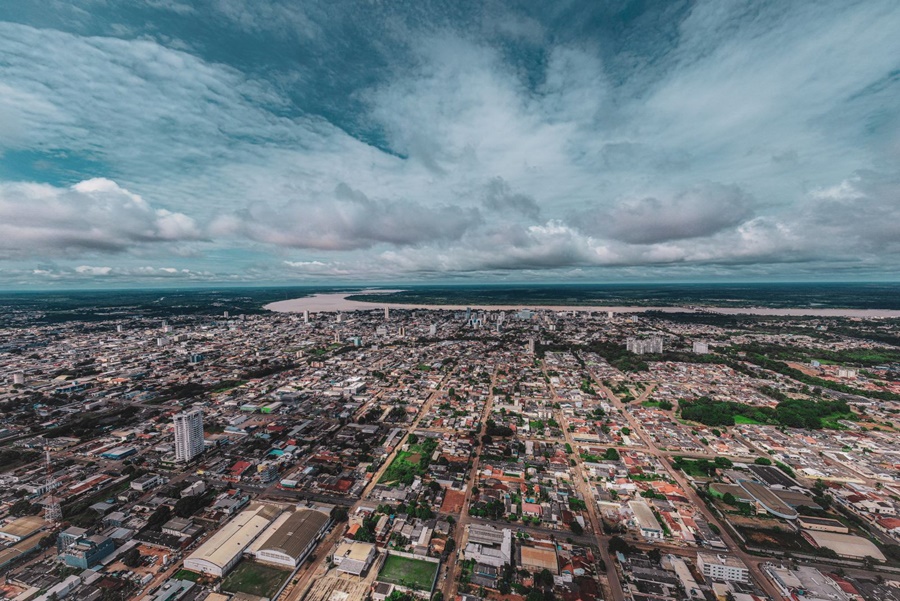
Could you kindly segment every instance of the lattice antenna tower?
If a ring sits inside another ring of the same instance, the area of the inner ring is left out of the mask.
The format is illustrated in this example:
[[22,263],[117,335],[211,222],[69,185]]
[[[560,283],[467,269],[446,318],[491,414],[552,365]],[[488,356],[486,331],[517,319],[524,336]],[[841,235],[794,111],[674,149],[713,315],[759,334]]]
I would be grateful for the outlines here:
[[54,524],[59,524],[62,520],[63,515],[60,501],[55,492],[55,481],[53,477],[51,458],[49,446],[45,446],[45,453],[46,479],[46,484],[48,491],[48,495],[45,501],[45,519]]

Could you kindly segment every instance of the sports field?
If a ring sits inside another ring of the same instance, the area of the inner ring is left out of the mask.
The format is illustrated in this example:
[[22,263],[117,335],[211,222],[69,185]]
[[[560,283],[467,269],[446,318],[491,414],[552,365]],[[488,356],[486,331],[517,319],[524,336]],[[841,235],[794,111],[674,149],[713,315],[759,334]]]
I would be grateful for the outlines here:
[[430,591],[439,564],[416,559],[407,558],[397,555],[389,554],[386,558],[378,577],[379,581],[400,585],[412,589],[424,591]]
[[246,593],[254,596],[272,598],[281,586],[290,575],[290,571],[246,560],[240,563],[234,570],[227,575],[222,584],[222,590],[233,593]]

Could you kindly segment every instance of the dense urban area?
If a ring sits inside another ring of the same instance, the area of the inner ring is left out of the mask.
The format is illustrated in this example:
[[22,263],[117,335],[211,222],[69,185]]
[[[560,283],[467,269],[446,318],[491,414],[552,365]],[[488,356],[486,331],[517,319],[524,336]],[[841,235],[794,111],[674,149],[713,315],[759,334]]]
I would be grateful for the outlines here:
[[713,310],[681,313],[523,310],[402,310],[373,305],[373,309],[341,312],[175,314],[165,319],[121,313],[48,323],[36,307],[6,314],[0,340],[0,598],[19,601],[100,600],[459,601],[899,600],[900,596],[900,419],[900,319],[720,315]]

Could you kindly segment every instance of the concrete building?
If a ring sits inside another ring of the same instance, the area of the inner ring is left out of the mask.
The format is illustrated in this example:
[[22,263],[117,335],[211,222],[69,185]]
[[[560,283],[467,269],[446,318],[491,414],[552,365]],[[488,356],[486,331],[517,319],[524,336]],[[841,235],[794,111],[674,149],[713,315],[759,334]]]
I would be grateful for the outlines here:
[[333,561],[337,566],[337,570],[347,573],[359,576],[368,570],[377,555],[377,551],[374,543],[356,542],[342,542],[333,555]]
[[67,565],[83,569],[88,569],[98,564],[106,557],[116,549],[112,539],[100,535],[88,536],[81,535],[72,542],[66,546],[61,554],[62,559]]
[[474,559],[477,563],[500,568],[504,565],[512,562],[512,533],[510,529],[504,529],[500,530],[489,526],[470,525],[467,544],[464,551],[466,559]]
[[749,582],[749,571],[746,565],[738,559],[732,556],[720,555],[699,551],[697,557],[697,565],[701,572],[707,577],[717,580],[745,582]]
[[841,533],[845,534],[849,533],[849,528],[838,520],[829,518],[822,518],[806,516],[800,516],[797,521],[798,525],[802,528],[806,530]]
[[769,565],[764,568],[770,579],[777,587],[782,596],[793,599],[800,598],[810,601],[851,601],[851,597],[841,589],[838,584],[813,567],[799,566],[793,570],[780,566]]
[[657,336],[644,339],[634,338],[628,338],[626,342],[626,350],[636,354],[661,354],[663,351],[663,339]]
[[202,480],[198,480],[192,484],[181,491],[180,496],[182,498],[203,494],[206,490],[206,485]]
[[636,524],[641,533],[645,538],[656,539],[663,539],[664,532],[650,507],[646,502],[637,500],[629,502],[629,506],[634,514]]
[[201,409],[195,409],[190,411],[179,413],[174,416],[176,461],[188,462],[204,451],[203,420],[203,415]]
[[707,342],[703,341],[694,341],[692,345],[692,353],[700,355],[704,355],[709,353],[709,346]]
[[150,473],[151,474],[146,474],[134,480],[130,484],[130,488],[141,492],[145,492],[150,490],[163,483],[163,480],[159,475]]
[[189,593],[197,584],[189,580],[168,579],[149,599],[149,601],[177,601]]

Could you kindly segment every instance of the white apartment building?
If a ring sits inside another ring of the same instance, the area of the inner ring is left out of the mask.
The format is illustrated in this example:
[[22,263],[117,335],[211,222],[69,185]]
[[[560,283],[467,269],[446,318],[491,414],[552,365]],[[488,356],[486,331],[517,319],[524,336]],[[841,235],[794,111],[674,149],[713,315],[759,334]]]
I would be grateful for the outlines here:
[[179,413],[174,416],[176,461],[187,462],[204,451],[203,416],[201,409],[195,409],[190,411]]
[[745,582],[749,582],[749,572],[747,566],[737,558],[731,556],[719,555],[710,553],[698,552],[697,561],[697,566],[705,576],[717,580]]

